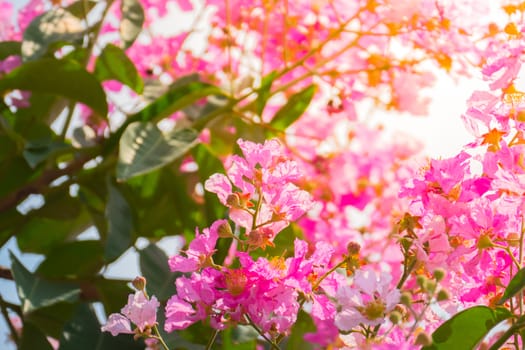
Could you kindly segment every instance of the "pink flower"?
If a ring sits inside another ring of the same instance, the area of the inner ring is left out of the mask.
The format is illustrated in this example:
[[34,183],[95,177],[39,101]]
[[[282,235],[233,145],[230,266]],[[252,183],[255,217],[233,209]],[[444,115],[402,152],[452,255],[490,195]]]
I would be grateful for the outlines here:
[[134,333],[131,328],[130,322],[134,323],[137,327],[135,331],[142,333],[147,329],[156,325],[156,317],[157,309],[160,305],[156,297],[152,296],[149,300],[142,291],[138,291],[128,296],[128,302],[121,310],[121,314],[114,313],[110,315],[106,324],[101,329],[110,333],[115,336],[121,333],[128,334]]
[[221,225],[227,221],[225,220],[218,220],[212,224],[212,226],[208,229],[204,229],[202,234],[199,234],[197,229],[196,232],[196,236],[190,244],[188,249],[182,253],[186,256],[180,255],[171,256],[168,262],[171,270],[174,272],[193,272],[210,265],[212,262],[212,256],[215,251],[215,245],[218,238],[218,230]]
[[400,290],[390,288],[391,276],[383,272],[379,276],[371,269],[356,270],[353,285],[349,286],[341,286],[337,292],[336,299],[341,308],[335,318],[335,324],[341,331],[349,331],[360,324],[374,326],[383,323],[387,313],[391,311],[399,301],[400,295]]

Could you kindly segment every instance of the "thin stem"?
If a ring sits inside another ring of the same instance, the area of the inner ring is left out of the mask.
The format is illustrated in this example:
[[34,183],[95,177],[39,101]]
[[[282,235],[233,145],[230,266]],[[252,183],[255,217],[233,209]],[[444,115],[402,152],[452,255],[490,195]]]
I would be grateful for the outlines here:
[[281,350],[277,343],[276,343],[265,335],[263,331],[252,321],[248,314],[245,314],[245,316],[251,326],[271,345],[272,349],[279,350]]
[[12,323],[8,313],[7,308],[10,304],[5,302],[1,296],[0,297],[0,308],[1,312],[4,317],[7,324],[9,328],[14,342],[18,345],[20,341],[20,339],[18,333],[16,329]]
[[219,332],[219,330],[215,330],[208,342],[208,343],[205,349],[207,350],[211,350],[212,347],[214,343]]
[[154,334],[157,336],[153,337],[158,340],[165,350],[170,350],[166,343],[165,342],[160,334],[160,333],[156,324],[153,328]]

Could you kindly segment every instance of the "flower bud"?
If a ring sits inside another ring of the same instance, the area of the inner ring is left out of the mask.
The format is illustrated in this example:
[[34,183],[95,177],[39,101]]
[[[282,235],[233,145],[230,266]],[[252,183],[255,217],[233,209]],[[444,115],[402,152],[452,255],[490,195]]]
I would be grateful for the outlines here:
[[219,226],[217,230],[218,234],[219,237],[224,238],[229,238],[233,237],[233,233],[229,223],[225,221],[221,224]]
[[141,276],[137,276],[132,282],[132,284],[137,290],[142,291],[145,289],[146,285],[146,280],[145,278]]
[[416,278],[416,282],[419,287],[423,290],[426,290],[426,285],[428,280],[427,280],[426,276],[422,275],[418,275]]
[[423,289],[424,289],[430,293],[434,293],[434,292],[436,289],[437,285],[436,281],[427,279]]
[[412,304],[412,297],[410,293],[408,292],[403,292],[400,297],[400,303],[404,305],[409,306]]
[[347,246],[347,250],[349,255],[355,255],[359,254],[361,247],[358,243],[354,242],[349,242]]
[[445,289],[441,289],[437,294],[436,299],[438,302],[445,301],[450,299],[450,297],[449,293]]
[[241,206],[239,195],[235,193],[229,194],[226,200],[227,205],[234,208],[240,208]]
[[401,313],[395,310],[391,312],[389,316],[389,320],[394,324],[396,324],[400,323],[403,317],[402,317]]
[[415,341],[415,345],[420,345],[424,347],[425,346],[430,346],[432,343],[432,339],[429,335],[424,332],[420,332],[417,336]]
[[437,282],[440,282],[446,276],[446,272],[445,270],[441,268],[437,268],[434,272],[434,277]]

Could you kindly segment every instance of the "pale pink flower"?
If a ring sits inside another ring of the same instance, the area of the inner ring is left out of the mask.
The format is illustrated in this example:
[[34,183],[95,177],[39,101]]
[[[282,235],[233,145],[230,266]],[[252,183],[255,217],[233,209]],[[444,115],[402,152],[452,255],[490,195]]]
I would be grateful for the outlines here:
[[373,326],[378,325],[384,322],[386,314],[392,310],[398,304],[400,296],[400,290],[390,287],[391,276],[384,272],[378,275],[372,269],[366,269],[356,270],[353,285],[349,286],[341,286],[337,292],[336,298],[337,302],[340,306],[340,310],[335,317],[335,323],[338,328],[343,331],[349,331],[360,324]]
[[106,324],[101,329],[110,333],[114,336],[121,333],[134,333],[131,328],[130,322],[136,325],[138,332],[142,333],[147,329],[153,327],[157,324],[156,319],[157,310],[160,304],[155,296],[152,296],[149,300],[145,295],[143,291],[138,291],[128,296],[128,302],[121,310],[121,314],[114,313],[110,315]]

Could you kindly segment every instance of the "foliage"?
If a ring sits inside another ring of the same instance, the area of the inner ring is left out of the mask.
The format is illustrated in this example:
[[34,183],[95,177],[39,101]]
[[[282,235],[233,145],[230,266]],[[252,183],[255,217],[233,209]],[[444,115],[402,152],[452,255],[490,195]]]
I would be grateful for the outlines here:
[[[520,71],[525,46],[524,3],[485,1],[368,0],[292,1],[226,0],[179,1],[121,0],[30,0],[15,14],[11,3],[0,0],[0,246],[14,239],[22,252],[39,254],[43,259],[33,271],[11,252],[9,266],[0,268],[0,277],[14,283],[21,304],[8,302],[1,291],[0,307],[17,349],[208,349],[300,348],[413,349],[522,348],[525,340],[524,288],[524,96]],[[462,119],[474,138],[455,157],[425,160],[416,141],[390,134],[369,122],[369,110],[426,115],[435,74],[456,78],[480,73],[489,84],[485,90],[473,92]],[[136,252],[141,273],[133,282],[107,278],[106,269],[129,252]],[[157,242],[167,236],[177,237],[185,248],[171,256]],[[39,195],[43,203],[36,208],[31,195]],[[146,247],[139,249],[138,238],[149,241]],[[86,229],[96,233],[86,239]]]

